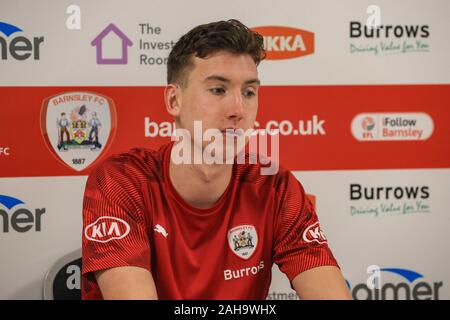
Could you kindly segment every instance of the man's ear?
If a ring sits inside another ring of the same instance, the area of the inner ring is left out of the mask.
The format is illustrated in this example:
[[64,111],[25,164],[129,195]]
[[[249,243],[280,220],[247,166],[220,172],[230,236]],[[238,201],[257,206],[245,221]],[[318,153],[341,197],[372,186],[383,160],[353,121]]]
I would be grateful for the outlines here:
[[168,84],[165,89],[164,95],[165,97],[165,103],[167,112],[171,115],[175,117],[179,116],[181,104],[181,88],[179,85],[175,84]]

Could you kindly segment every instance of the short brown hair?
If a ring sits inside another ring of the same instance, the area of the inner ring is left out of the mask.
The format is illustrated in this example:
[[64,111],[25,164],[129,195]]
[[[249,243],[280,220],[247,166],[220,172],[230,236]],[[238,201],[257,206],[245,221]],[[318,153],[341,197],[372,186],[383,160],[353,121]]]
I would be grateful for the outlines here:
[[222,50],[238,54],[247,54],[251,56],[257,66],[265,57],[265,52],[263,44],[263,37],[259,34],[251,30],[239,21],[234,19],[226,21],[221,21],[200,25],[194,28],[180,38],[175,45],[169,55],[167,66],[167,83],[175,83],[186,84],[186,72],[191,63],[191,57],[194,56],[201,58],[205,58],[209,55]]

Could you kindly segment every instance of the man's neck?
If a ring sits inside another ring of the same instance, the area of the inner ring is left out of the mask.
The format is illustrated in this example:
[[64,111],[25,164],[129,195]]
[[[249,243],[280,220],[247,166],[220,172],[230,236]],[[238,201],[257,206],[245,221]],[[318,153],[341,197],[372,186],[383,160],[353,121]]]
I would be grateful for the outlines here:
[[175,189],[184,200],[193,207],[205,209],[212,207],[226,190],[231,178],[232,172],[232,164],[214,164],[210,165],[206,164],[175,164],[170,158],[169,171],[169,177]]

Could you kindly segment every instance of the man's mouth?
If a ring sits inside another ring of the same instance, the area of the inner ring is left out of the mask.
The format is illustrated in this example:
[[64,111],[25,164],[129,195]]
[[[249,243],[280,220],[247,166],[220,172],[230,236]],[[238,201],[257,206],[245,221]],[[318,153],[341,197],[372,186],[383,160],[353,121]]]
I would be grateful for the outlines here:
[[243,135],[243,131],[242,129],[228,128],[224,130],[221,130],[222,133],[228,136],[237,137],[241,136]]

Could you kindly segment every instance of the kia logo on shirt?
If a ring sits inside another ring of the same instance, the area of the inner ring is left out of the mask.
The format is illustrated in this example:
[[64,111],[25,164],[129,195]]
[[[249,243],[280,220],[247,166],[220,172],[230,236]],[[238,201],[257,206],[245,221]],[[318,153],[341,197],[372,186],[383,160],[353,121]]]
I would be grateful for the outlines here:
[[320,244],[328,242],[327,241],[326,237],[320,227],[319,222],[316,222],[310,226],[304,231],[303,236],[303,240],[308,243],[312,242],[316,242]]
[[266,60],[276,60],[296,58],[312,54],[314,53],[314,33],[309,31],[290,27],[278,26],[261,26],[252,28],[252,30],[263,36],[264,42],[264,47],[266,51]]
[[115,239],[121,239],[128,235],[130,228],[129,224],[123,220],[115,217],[102,216],[93,223],[88,225],[85,229],[85,237],[90,240],[103,243],[108,242]]

